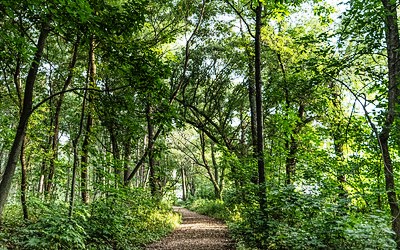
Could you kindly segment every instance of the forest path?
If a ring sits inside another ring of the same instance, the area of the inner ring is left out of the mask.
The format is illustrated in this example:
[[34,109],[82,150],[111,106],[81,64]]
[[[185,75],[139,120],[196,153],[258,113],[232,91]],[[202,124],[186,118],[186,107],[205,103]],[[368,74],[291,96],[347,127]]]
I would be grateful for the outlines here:
[[179,212],[182,216],[182,222],[170,235],[158,242],[152,244],[146,247],[146,250],[160,249],[169,250],[234,250],[235,246],[234,242],[229,237],[226,225],[222,222],[206,216],[190,211],[187,209],[179,207],[174,207],[174,211]]

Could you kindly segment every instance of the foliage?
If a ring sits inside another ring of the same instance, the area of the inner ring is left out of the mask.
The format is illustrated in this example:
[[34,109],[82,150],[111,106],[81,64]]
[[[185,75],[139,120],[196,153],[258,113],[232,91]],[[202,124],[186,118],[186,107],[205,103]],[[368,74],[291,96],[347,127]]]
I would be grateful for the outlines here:
[[[389,99],[388,90],[388,46],[392,37],[387,37],[387,19],[396,8],[386,10],[384,4],[397,1],[359,0],[338,1],[316,0],[305,1],[227,0],[135,0],[68,1],[66,0],[0,1],[0,184],[6,178],[13,181],[0,232],[0,247],[30,249],[135,249],[168,233],[179,219],[164,202],[177,200],[174,191],[184,191],[185,204],[195,211],[228,221],[233,236],[244,246],[262,249],[394,249],[393,234],[388,225],[397,215],[390,218],[386,215],[396,204],[385,199],[388,193],[395,201],[398,182],[384,183],[391,177],[398,179],[400,124],[397,118],[387,124]],[[35,109],[24,132],[24,152],[10,161],[16,168],[15,174],[3,175],[24,102],[24,84],[34,57],[43,24],[50,22],[50,31],[35,80],[32,100]],[[260,52],[264,132],[265,186],[260,184],[255,148],[257,135],[254,93],[256,51]],[[391,128],[387,142],[394,171],[385,173],[381,158],[382,142],[376,139],[384,127]],[[255,49],[255,33],[256,7],[262,7],[261,52]],[[24,221],[19,200],[25,194],[27,202],[21,201],[30,214]],[[86,192],[89,202],[83,205],[78,198],[80,192]],[[261,197],[265,188],[267,206],[261,211]],[[149,185],[156,188],[157,199],[148,194]]]
[[210,216],[219,219],[223,220],[227,220],[229,217],[229,212],[225,205],[223,201],[219,200],[213,200],[203,199],[199,198],[201,199],[196,199],[191,202],[189,202],[188,208],[201,214]]
[[363,249],[390,249],[395,247],[395,243],[391,238],[393,234],[386,222],[387,220],[382,212],[377,211],[374,215],[366,215],[357,212],[347,205],[345,200],[333,201],[321,194],[302,193],[289,188],[283,188],[269,193],[268,200],[268,210],[266,214],[262,214],[251,206],[237,211],[229,225],[236,240],[245,242],[248,246],[263,249]]
[[[166,204],[158,204],[153,198],[149,197],[149,194],[139,190],[136,192],[129,192],[122,194],[114,194],[115,196],[106,200],[100,200],[93,203],[90,209],[90,218],[88,219],[86,232],[89,234],[88,245],[90,249],[113,249],[129,249],[141,246],[147,243],[157,240],[171,231],[176,225],[178,221],[178,216],[172,213]],[[135,199],[129,198],[134,196]],[[110,209],[113,205],[114,209]]]
[[225,203],[219,200],[213,200],[197,199],[189,202],[188,207],[200,213],[227,221],[231,234],[239,244],[251,249],[395,249],[395,243],[391,238],[393,234],[382,211],[377,211],[368,215],[352,211],[354,208],[345,207],[340,203],[334,203],[321,195],[315,195],[302,193],[289,189],[281,192],[271,192],[269,198],[268,219],[258,210],[256,204],[238,205]]
[[[69,218],[66,204],[62,203],[56,204],[43,202],[36,200],[31,206],[32,213],[38,215],[36,219],[22,223],[7,216],[10,220],[4,221],[0,242],[1,247],[17,247],[21,249],[136,249],[147,243],[155,241],[169,233],[179,222],[179,216],[173,213],[167,204],[155,202],[146,192],[139,190],[125,192],[121,191],[111,194],[112,198],[98,200],[89,205],[81,205],[76,208],[73,218]],[[7,215],[18,210],[14,207],[7,211]]]

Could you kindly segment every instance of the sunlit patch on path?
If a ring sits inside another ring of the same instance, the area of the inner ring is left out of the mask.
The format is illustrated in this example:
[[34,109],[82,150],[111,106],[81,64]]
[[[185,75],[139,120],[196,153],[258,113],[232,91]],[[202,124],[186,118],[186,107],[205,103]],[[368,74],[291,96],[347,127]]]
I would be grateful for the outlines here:
[[178,207],[174,207],[174,210],[182,214],[182,224],[172,233],[161,241],[153,244],[146,247],[147,250],[157,249],[178,250],[198,250],[202,249],[207,250],[231,250],[235,249],[233,241],[229,237],[226,225],[219,221],[190,211],[186,209]]

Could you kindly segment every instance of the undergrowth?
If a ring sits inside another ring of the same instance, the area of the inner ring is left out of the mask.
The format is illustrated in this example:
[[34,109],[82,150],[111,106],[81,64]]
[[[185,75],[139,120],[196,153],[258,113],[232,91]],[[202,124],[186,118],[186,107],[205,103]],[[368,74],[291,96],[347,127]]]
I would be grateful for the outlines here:
[[89,205],[77,205],[71,218],[68,217],[68,207],[66,203],[43,202],[39,200],[32,199],[29,205],[31,220],[27,221],[21,220],[20,206],[15,205],[7,206],[0,230],[0,249],[119,249],[138,249],[151,242],[156,241],[170,232],[178,223],[180,219],[178,215],[172,212],[169,205],[154,200],[145,192],[140,190],[113,193],[107,198],[94,201]]
[[261,213],[257,203],[241,203],[228,200],[223,201],[219,200],[195,199],[188,202],[187,207],[202,214],[225,220],[228,225],[230,233],[237,243],[239,249],[341,249],[348,250],[375,249],[395,249],[395,244],[388,220],[381,211],[377,211],[366,214],[360,213],[348,206],[345,207],[341,204],[317,195],[308,195],[297,193],[292,190],[282,190],[278,192],[272,192],[268,199],[269,203],[266,213]]

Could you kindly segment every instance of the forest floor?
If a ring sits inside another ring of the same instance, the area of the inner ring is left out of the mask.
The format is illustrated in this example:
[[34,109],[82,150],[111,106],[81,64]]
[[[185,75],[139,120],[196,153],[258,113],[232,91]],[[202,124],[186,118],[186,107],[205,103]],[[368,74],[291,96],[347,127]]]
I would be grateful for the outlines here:
[[182,222],[170,235],[158,242],[152,244],[146,247],[146,250],[156,250],[160,249],[167,250],[212,250],[235,250],[235,245],[233,241],[229,236],[226,225],[220,221],[188,210],[180,207],[174,207],[174,211],[179,212],[182,216]]

